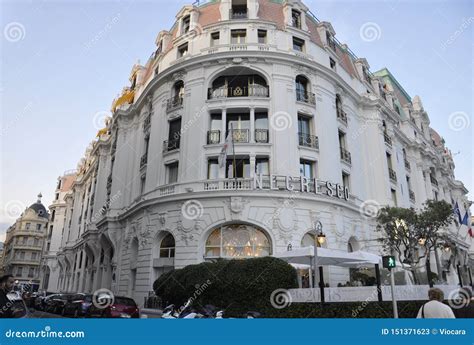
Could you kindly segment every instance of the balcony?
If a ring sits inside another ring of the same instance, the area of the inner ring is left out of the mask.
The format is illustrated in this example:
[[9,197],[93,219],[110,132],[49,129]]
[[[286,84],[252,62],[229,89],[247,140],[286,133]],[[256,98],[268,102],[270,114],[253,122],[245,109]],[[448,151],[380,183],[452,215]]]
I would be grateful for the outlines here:
[[255,142],[258,143],[267,143],[269,142],[268,129],[255,129]]
[[411,166],[407,159],[405,159],[404,162],[406,170],[410,172],[411,170]]
[[298,134],[299,140],[299,145],[301,146],[308,147],[316,149],[319,149],[319,141],[317,136],[311,135],[304,133],[299,132]]
[[338,109],[337,112],[337,118],[346,125],[347,125],[348,122],[347,115],[342,109]]
[[389,168],[388,169],[389,173],[389,177],[392,182],[397,182],[397,178],[396,173],[393,169]]
[[414,194],[413,190],[409,189],[409,195],[410,201],[415,202],[415,192]]
[[151,122],[151,114],[148,114],[145,118],[143,128],[144,132],[145,131],[150,128]]
[[241,8],[243,9],[230,9],[229,12],[229,18],[232,19],[247,19],[248,17],[248,10],[245,8]]
[[240,86],[228,87],[208,88],[208,99],[230,98],[233,97],[260,97],[269,98],[269,90],[268,86],[260,85],[252,85],[248,86]]
[[298,102],[302,102],[314,105],[316,104],[315,94],[314,93],[298,90],[296,90],[296,99]]
[[183,106],[183,102],[184,98],[180,95],[177,95],[167,100],[166,109],[168,112],[171,111],[181,108]]
[[438,182],[436,178],[431,175],[430,176],[431,184],[437,187],[438,187]]
[[140,159],[140,169],[144,169],[142,168],[146,167],[147,163],[147,153],[145,153]]
[[384,140],[387,145],[391,147],[392,147],[392,140],[390,136],[386,133],[384,133]]
[[211,130],[207,132],[207,144],[219,144],[220,142],[220,130]]
[[234,143],[248,143],[249,141],[249,130],[247,129],[233,129],[235,130],[230,130],[228,131],[232,131],[232,139]]
[[351,164],[351,153],[345,149],[341,147],[340,150],[340,152],[341,160],[349,164]]
[[180,138],[175,139],[165,140],[163,143],[163,152],[169,152],[174,150],[178,150],[180,147]]

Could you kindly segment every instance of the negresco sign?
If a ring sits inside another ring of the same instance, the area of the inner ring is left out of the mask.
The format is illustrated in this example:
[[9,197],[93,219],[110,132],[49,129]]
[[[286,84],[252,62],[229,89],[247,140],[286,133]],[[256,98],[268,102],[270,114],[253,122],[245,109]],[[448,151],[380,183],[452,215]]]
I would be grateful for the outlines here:
[[319,195],[325,195],[341,199],[348,200],[349,198],[349,189],[341,184],[320,180],[316,178],[311,179],[303,176],[296,177],[276,175],[266,175],[264,181],[264,176],[261,174],[255,174],[253,181],[253,189],[268,190],[280,190],[284,189],[288,191],[295,191],[311,193]]

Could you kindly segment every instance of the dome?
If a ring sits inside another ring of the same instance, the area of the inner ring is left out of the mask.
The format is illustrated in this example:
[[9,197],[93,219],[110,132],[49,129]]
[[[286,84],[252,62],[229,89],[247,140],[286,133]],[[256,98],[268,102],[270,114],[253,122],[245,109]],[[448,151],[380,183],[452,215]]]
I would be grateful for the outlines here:
[[37,202],[29,206],[29,209],[33,209],[37,214],[37,215],[41,217],[48,218],[48,213],[46,207],[41,203],[41,199],[42,195],[41,192],[38,196],[38,198]]

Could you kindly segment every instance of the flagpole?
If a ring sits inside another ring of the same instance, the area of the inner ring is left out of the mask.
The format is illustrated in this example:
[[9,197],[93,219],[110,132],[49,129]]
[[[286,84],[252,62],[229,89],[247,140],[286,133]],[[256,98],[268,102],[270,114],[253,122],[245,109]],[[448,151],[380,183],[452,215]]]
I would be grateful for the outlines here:
[[233,127],[233,123],[231,123],[231,137],[233,156],[233,173],[235,181],[235,188],[237,191],[237,184],[236,167],[235,148],[234,143],[234,136]]

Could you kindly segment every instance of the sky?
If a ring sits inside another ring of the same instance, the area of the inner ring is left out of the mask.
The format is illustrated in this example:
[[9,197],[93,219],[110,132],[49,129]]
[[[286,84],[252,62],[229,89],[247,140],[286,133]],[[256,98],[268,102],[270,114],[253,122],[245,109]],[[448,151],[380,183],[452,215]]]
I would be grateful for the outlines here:
[[[156,48],[154,41],[160,30],[171,28],[177,12],[191,1],[99,1],[46,1],[0,0],[1,43],[0,98],[1,119],[0,164],[0,242],[4,237],[5,230],[27,206],[36,201],[39,191],[43,196],[43,203],[48,206],[53,198],[57,177],[67,170],[74,169],[89,143],[93,140],[113,100],[129,82],[128,78],[132,67],[138,60],[144,63]],[[431,125],[446,141],[454,156],[456,178],[463,181],[470,191],[469,198],[474,201],[474,184],[472,174],[474,169],[473,150],[474,146],[473,89],[474,2],[469,0],[433,1],[418,0],[406,1],[395,0],[367,1],[325,1],[313,0],[304,2],[320,20],[331,22],[336,32],[336,37],[343,43],[347,43],[357,56],[367,58],[373,72],[387,66],[411,97],[419,95],[430,118]]]

